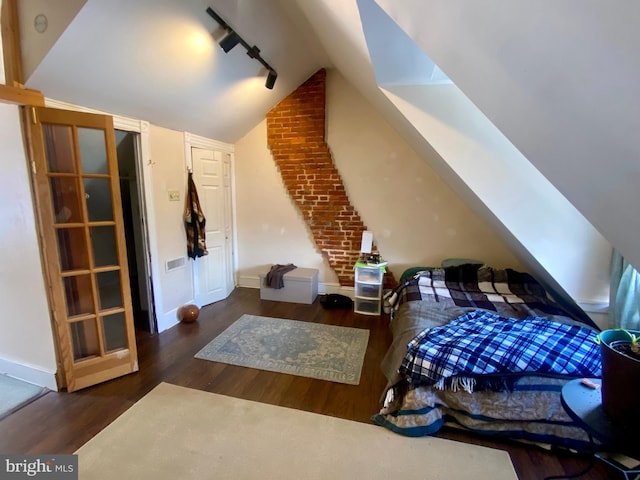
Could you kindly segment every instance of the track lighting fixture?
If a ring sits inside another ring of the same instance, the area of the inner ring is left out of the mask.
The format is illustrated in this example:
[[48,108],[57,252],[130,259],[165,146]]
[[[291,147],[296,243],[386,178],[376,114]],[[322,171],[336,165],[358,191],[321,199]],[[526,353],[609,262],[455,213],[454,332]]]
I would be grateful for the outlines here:
[[222,48],[225,53],[227,53],[239,43],[240,38],[236,32],[232,31],[225,36],[219,43],[220,47]]
[[268,74],[267,79],[265,84],[266,88],[271,89],[272,89],[274,85],[277,78],[277,74],[274,70],[270,70]]
[[227,33],[220,41],[219,44],[225,53],[227,53],[237,45],[240,44],[247,50],[247,55],[251,58],[255,59],[263,65],[263,67],[267,69],[268,73],[265,85],[267,89],[273,89],[277,77],[277,73],[274,68],[269,65],[260,55],[260,49],[256,46],[251,46],[241,38],[239,34],[235,31],[209,6],[206,11]]

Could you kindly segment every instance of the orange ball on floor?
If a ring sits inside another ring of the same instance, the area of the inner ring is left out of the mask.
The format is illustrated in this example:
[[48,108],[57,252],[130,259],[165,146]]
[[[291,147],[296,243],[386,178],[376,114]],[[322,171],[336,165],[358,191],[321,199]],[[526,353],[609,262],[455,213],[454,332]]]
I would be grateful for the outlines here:
[[180,322],[186,323],[190,323],[196,321],[199,315],[199,309],[196,305],[188,304],[183,306],[179,308],[178,313],[178,318]]

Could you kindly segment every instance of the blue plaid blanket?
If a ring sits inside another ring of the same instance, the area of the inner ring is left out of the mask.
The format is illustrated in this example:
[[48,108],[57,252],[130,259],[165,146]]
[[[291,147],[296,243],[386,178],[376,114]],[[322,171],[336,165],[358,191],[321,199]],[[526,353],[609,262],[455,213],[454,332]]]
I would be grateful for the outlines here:
[[[407,352],[399,371],[414,385],[434,385],[438,388],[462,389],[472,393],[476,384],[486,375],[499,379],[503,376],[528,374],[577,377],[601,377],[601,360],[599,346],[594,342],[597,332],[589,328],[554,322],[538,317],[531,317],[521,320],[505,318],[490,312],[476,310],[464,315],[443,326],[425,330],[409,343]],[[482,388],[490,388],[491,378]]]

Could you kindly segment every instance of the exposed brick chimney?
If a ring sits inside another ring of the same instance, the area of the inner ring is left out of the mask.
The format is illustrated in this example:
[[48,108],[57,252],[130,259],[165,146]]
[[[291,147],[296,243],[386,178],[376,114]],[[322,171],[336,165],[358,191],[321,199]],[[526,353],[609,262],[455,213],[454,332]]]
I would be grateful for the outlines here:
[[[330,150],[325,141],[325,125],[326,71],[322,68],[295,91],[267,113],[267,141],[288,192],[300,210],[306,223],[312,232],[315,244],[337,275],[341,286],[353,286],[354,280],[353,266],[359,257],[362,233],[367,229],[347,196],[341,177],[333,162]],[[396,282],[391,271],[385,275],[385,287],[394,286]]]

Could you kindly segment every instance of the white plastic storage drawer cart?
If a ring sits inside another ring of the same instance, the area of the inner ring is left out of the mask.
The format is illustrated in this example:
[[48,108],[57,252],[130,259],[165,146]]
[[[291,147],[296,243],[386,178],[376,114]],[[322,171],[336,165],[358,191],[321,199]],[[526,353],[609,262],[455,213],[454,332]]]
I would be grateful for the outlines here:
[[355,268],[355,292],[354,311],[357,313],[371,315],[380,315],[382,308],[382,292],[383,278],[385,270],[384,267],[373,266],[365,264],[356,263]]

